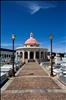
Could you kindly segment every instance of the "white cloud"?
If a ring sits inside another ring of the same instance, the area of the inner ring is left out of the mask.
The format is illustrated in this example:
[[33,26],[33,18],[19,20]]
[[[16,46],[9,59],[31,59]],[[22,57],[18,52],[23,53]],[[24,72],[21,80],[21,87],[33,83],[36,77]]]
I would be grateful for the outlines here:
[[[53,46],[52,51],[55,52],[62,53],[66,52],[66,48],[65,45],[59,45],[59,43],[54,44],[53,42],[53,44],[52,48]],[[39,43],[41,47],[49,48],[48,49],[49,52],[50,50],[50,42],[44,41],[46,42],[41,42]],[[5,47],[12,48],[12,44],[10,43],[3,43],[2,42],[1,47],[7,48]],[[18,47],[23,46],[23,44],[17,43],[16,42],[14,46],[16,47],[14,48]]]
[[[62,53],[66,52],[65,46],[61,46],[57,45],[58,46],[52,46],[52,52]],[[48,51],[50,51],[50,46],[48,46]]]
[[10,44],[6,43],[2,43],[1,46],[7,46],[5,47],[10,46],[12,46],[12,44],[8,43]]
[[[52,51],[55,52],[62,53],[66,52],[66,44],[65,46],[66,41],[64,40],[56,42],[53,41],[52,46]],[[50,51],[50,42],[48,41],[43,41],[45,42],[40,42],[40,46],[47,48],[48,48],[48,51]]]
[[[1,47],[11,47],[13,45],[10,43],[3,43],[2,42]],[[21,46],[23,45],[19,43],[15,43],[17,44],[14,44],[14,46]]]
[[66,52],[66,51],[65,47],[61,48],[63,47],[55,47],[54,46],[53,51],[58,53],[62,53]]
[[29,8],[31,10],[31,14],[33,14],[40,10],[41,9],[47,9],[56,7],[56,5],[55,5],[51,3],[51,4],[48,2],[32,2],[34,3],[29,3],[28,9]]
[[33,14],[37,12],[38,10],[39,12],[40,6],[34,5],[32,5],[28,8],[31,9],[31,14]]
[[57,5],[55,2],[51,1],[52,2],[46,1],[16,1],[16,3],[25,8],[28,8],[30,12],[31,15],[35,14],[37,12],[41,9],[47,9],[56,7]]
[[54,42],[53,45],[53,51],[60,52],[64,52],[62,53],[66,52],[66,40],[61,40],[63,41]]

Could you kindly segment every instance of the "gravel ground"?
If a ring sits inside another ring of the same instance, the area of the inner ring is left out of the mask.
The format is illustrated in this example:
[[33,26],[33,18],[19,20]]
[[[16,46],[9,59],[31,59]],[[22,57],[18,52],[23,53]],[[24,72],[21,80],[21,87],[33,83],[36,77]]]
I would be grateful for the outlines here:
[[5,94],[7,93],[3,94],[3,97],[2,95],[1,100],[66,100],[66,94],[64,93],[24,93],[12,94],[13,93]]

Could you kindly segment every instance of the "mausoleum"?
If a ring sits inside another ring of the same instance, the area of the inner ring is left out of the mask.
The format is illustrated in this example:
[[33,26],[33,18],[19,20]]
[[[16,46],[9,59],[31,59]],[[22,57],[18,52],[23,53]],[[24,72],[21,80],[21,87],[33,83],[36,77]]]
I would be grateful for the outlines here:
[[39,42],[35,39],[32,32],[30,34],[30,38],[26,40],[23,47],[20,47],[16,48],[16,57],[18,57],[19,56],[22,61],[27,61],[31,60],[32,62],[32,60],[36,61],[37,60],[42,59],[46,61],[47,59],[47,53],[48,49],[46,48],[40,47],[40,46]]

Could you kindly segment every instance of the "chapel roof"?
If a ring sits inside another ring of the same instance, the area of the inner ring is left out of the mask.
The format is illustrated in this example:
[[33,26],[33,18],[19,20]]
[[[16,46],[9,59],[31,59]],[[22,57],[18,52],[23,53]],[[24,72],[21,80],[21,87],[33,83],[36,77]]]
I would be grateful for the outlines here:
[[33,37],[33,33],[31,31],[30,35],[30,38],[25,41],[24,45],[35,45],[33,44],[39,45],[38,41]]

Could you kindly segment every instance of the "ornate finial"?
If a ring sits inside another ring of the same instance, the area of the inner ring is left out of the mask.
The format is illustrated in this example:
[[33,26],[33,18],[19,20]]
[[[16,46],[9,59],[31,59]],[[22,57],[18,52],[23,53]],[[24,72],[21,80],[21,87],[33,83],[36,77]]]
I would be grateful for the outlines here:
[[33,37],[33,33],[31,31],[30,36],[31,37]]

